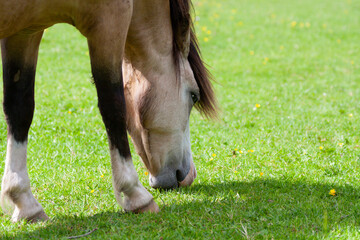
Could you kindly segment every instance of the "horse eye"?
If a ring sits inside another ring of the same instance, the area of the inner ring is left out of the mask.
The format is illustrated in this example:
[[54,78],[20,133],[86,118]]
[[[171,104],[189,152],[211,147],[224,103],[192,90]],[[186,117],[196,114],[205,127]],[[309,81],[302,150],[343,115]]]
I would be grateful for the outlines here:
[[198,103],[198,99],[199,100],[197,95],[195,93],[191,93],[191,97],[194,105],[197,101]]

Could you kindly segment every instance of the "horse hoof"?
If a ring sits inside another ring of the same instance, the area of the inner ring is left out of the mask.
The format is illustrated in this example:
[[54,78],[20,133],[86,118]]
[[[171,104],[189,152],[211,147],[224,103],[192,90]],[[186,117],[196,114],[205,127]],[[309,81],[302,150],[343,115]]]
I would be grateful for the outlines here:
[[49,220],[49,218],[46,213],[42,210],[41,211],[30,217],[27,217],[26,220],[31,223],[35,223],[39,222],[44,221],[44,222]]
[[140,208],[132,211],[135,213],[143,213],[147,212],[154,213],[158,213],[160,210],[158,206],[154,200],[152,199],[149,204],[141,208]]

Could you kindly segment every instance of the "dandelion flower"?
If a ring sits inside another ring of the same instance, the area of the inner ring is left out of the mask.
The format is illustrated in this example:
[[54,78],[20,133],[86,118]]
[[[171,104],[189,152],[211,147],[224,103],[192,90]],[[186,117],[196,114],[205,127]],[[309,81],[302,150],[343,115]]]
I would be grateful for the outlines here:
[[324,150],[322,149],[325,147],[321,146],[319,148],[320,150]]
[[69,109],[68,114],[71,114],[73,112],[70,110]]
[[90,191],[90,193],[94,193],[95,190],[94,189]]
[[214,154],[212,154],[213,157],[217,157],[216,156],[215,152]]
[[147,177],[149,173],[146,171],[144,173]]
[[209,40],[208,36],[207,38],[206,36],[204,39],[205,42],[208,42]]
[[235,148],[234,150],[237,151],[239,149]]
[[234,173],[238,173],[239,172],[235,170]]
[[103,174],[99,177],[104,178],[104,174]]
[[352,61],[354,60],[350,61],[351,65],[354,65],[354,61]]
[[237,11],[236,9],[232,9],[231,11],[234,15]]
[[238,24],[238,26],[243,26],[243,22],[241,21],[239,21]]
[[331,189],[329,193],[329,195],[335,196],[336,194],[336,193],[335,189]]
[[247,151],[250,153],[251,152],[252,153],[255,151],[251,149]]
[[343,145],[343,143],[338,143],[338,144],[341,148]]
[[260,172],[260,176],[263,176],[264,173],[262,172]]
[[205,26],[203,26],[202,29],[202,31],[205,31],[203,32],[207,31],[207,27]]
[[257,108],[260,108],[261,106],[261,105],[257,103],[258,104],[255,104],[256,109]]
[[284,50],[284,46],[282,44],[280,47],[280,50]]
[[240,154],[244,152],[240,150],[239,152]]
[[291,23],[291,27],[295,28],[294,27],[298,24],[297,23],[296,21],[292,21]]
[[302,28],[306,25],[305,24],[301,22],[299,25],[300,28]]
[[353,114],[351,113],[347,115],[350,117],[353,117]]
[[210,35],[212,33],[211,30],[207,30],[207,34]]
[[339,39],[337,39],[337,43],[339,43],[340,45],[341,41],[340,39]]
[[254,51],[252,49],[249,53],[250,55],[254,55]]

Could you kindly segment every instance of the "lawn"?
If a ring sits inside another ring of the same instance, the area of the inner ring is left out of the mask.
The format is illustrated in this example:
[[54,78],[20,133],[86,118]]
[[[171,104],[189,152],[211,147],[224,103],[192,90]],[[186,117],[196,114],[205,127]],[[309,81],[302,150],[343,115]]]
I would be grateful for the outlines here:
[[[152,190],[147,182],[146,170],[132,147],[133,158],[141,181],[153,195],[161,210],[160,214],[125,214],[116,203],[111,182],[110,161],[105,130],[97,106],[96,90],[92,84],[86,41],[72,26],[59,24],[45,32],[40,51],[36,84],[36,110],[29,137],[28,166],[33,192],[51,218],[50,222],[33,224],[10,222],[10,217],[0,212],[0,239],[52,238],[59,239],[83,234],[97,228],[88,238],[103,239],[360,239],[360,0],[305,0],[299,1],[271,0],[228,0],[224,1],[198,0],[194,3],[196,15],[195,25],[204,57],[216,79],[215,88],[221,110],[218,121],[207,120],[194,110],[191,117],[191,137],[193,156],[199,174],[191,187],[166,191]],[[2,113],[0,121],[0,159],[5,159],[6,145],[6,124]],[[4,168],[4,164],[0,164],[0,173]]]

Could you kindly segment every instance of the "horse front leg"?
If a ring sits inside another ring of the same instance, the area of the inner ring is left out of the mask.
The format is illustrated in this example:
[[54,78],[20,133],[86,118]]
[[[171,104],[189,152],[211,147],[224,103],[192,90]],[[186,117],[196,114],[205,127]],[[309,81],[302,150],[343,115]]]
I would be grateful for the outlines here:
[[3,86],[4,96],[3,107],[8,127],[7,149],[4,174],[1,187],[1,204],[4,211],[10,213],[13,211],[12,220],[17,221],[24,219],[31,221],[44,220],[48,218],[43,209],[33,195],[30,188],[30,181],[27,169],[27,141],[28,133],[32,120],[34,108],[34,90],[35,72],[40,41],[42,37],[42,32],[30,35],[18,34],[8,38],[1,40],[1,45],[3,65]]
[[[120,19],[112,26],[113,18],[108,14],[109,19],[104,19],[104,24],[100,24],[94,28],[93,32],[87,36],[91,61],[92,72],[97,91],[98,99],[98,105],[108,136],[112,167],[113,183],[116,198],[126,211],[139,212],[158,212],[159,209],[152,196],[143,186],[140,182],[132,160],[127,136],[126,123],[126,108],[123,85],[122,70],[122,61],[124,53],[124,46],[131,15],[127,15],[125,11],[118,10],[116,14],[120,15]],[[121,198],[123,193],[124,199]]]

